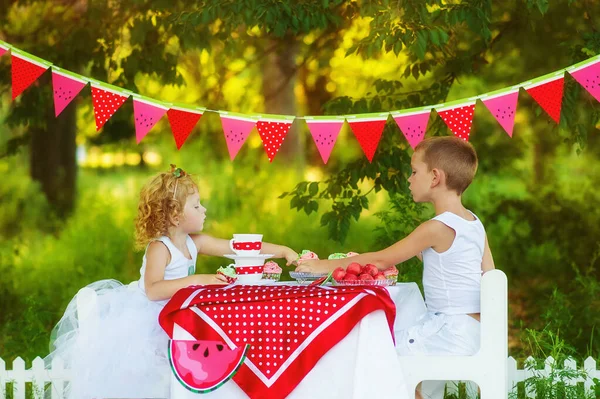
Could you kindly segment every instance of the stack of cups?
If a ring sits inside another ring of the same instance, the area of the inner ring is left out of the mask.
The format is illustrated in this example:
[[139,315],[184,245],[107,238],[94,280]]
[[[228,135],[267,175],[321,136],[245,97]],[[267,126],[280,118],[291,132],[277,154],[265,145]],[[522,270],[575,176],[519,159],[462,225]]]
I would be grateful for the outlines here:
[[266,257],[260,254],[262,247],[262,234],[234,234],[230,242],[230,248],[235,255],[233,258],[236,263],[232,264],[235,268],[238,279],[237,281],[242,284],[256,282],[262,280],[263,268]]

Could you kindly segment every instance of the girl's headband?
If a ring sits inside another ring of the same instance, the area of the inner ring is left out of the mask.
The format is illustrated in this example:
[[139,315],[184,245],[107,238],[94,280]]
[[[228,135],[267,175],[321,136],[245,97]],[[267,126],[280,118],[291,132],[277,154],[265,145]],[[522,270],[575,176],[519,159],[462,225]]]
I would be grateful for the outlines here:
[[178,183],[178,179],[187,175],[187,171],[186,173],[183,169],[176,167],[176,165],[174,164],[170,164],[171,168],[170,174],[171,172],[173,176],[177,178],[176,183],[174,190],[173,199],[175,199]]

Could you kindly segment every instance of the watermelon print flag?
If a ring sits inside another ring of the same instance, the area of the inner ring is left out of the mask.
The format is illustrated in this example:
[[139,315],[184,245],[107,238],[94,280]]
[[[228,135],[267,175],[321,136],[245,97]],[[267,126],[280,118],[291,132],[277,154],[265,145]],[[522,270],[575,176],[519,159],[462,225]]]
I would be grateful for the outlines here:
[[270,120],[264,119],[257,122],[256,126],[263,143],[264,148],[271,163],[279,150],[292,124],[293,120]]
[[26,59],[12,53],[12,62],[11,66],[12,80],[12,100],[14,100],[26,89],[42,75],[49,67],[49,66],[36,61]]
[[96,124],[96,131],[99,131],[104,125],[122,105],[130,95],[123,95],[117,92],[92,84],[92,97],[93,107]]
[[176,144],[178,151],[189,136],[194,127],[201,118],[203,114],[204,109],[199,109],[195,110],[175,107],[171,107],[167,112],[167,115]]
[[485,97],[481,99],[484,104],[496,119],[510,137],[512,137],[515,120],[516,110],[518,98],[518,88],[514,91],[493,97]]
[[455,136],[467,141],[469,140],[470,133],[474,114],[475,102],[471,104],[464,104],[452,108],[448,108],[441,110],[436,110]]
[[319,152],[324,163],[327,164],[329,158],[343,124],[345,120],[338,120],[332,119],[328,120],[324,119],[307,119],[306,120],[307,125]]
[[429,110],[399,115],[392,115],[398,126],[413,150],[424,138],[430,116],[431,110]]
[[220,114],[221,121],[226,142],[231,161],[233,161],[241,148],[247,139],[251,131],[256,125],[256,119],[248,118],[244,118],[239,116]]
[[592,64],[570,72],[574,79],[581,85],[598,101],[600,101],[600,60]]
[[361,147],[367,158],[371,163],[373,158],[385,126],[387,120],[387,116],[381,117],[350,120],[348,122],[353,132],[357,138]]
[[149,131],[162,117],[167,111],[167,107],[137,98],[134,98],[133,102],[136,137],[137,144],[139,144]]
[[8,50],[8,47],[4,46],[1,43],[0,46],[0,56],[4,55]]
[[558,124],[560,121],[560,117],[564,85],[564,79],[562,76],[548,81],[548,80],[528,86],[525,89],[548,115]]
[[52,73],[53,95],[54,100],[55,116],[58,116],[71,102],[79,93],[86,86],[87,82],[81,79],[65,74],[53,70]]

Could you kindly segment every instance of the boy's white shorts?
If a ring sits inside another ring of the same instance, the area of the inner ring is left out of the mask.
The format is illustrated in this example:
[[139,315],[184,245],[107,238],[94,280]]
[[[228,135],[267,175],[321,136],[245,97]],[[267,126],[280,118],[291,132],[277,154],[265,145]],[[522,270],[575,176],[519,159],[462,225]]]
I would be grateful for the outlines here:
[[[439,313],[427,312],[415,325],[396,333],[396,349],[398,354],[402,356],[421,355],[474,355],[480,348],[480,323],[475,319],[465,314],[457,315],[450,315]],[[435,381],[424,381],[421,390],[423,398],[443,399],[445,382]]]
[[473,355],[479,350],[480,342],[480,323],[472,317],[465,314],[456,315],[428,312],[414,325],[404,330],[399,331],[396,336],[396,349],[399,355],[409,356],[418,354],[429,355]]

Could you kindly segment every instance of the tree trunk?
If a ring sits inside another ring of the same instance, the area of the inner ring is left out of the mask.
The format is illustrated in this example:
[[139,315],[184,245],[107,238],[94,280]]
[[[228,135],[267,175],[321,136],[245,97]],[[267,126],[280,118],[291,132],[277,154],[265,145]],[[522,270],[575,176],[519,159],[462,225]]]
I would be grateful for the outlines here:
[[[297,109],[294,89],[296,81],[296,57],[298,49],[298,45],[294,36],[287,36],[279,42],[277,48],[266,56],[263,66],[263,83],[262,88],[265,101],[265,112],[271,114],[296,115]],[[304,169],[304,142],[299,135],[298,122],[294,122],[277,156],[283,158],[297,166],[299,172]],[[265,48],[273,46],[276,42],[269,42]]]
[[30,172],[32,179],[39,181],[48,200],[59,216],[65,218],[70,214],[74,207],[76,191],[76,175],[77,171],[76,158],[76,109],[75,104],[71,104],[56,118],[53,107],[48,107],[48,112],[46,118],[46,126],[31,128]]

